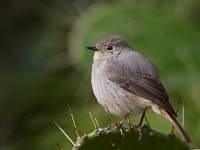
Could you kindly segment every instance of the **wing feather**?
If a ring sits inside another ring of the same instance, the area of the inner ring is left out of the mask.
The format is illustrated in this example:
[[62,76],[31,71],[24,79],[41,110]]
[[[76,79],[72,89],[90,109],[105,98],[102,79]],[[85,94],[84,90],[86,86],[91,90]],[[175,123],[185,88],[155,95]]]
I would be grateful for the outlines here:
[[[119,58],[108,60],[108,67],[106,73],[107,76],[109,80],[113,82],[122,88],[134,94],[142,97],[155,103],[159,106],[175,116],[177,116],[173,108],[169,102],[169,98],[167,93],[160,81],[159,74],[159,73],[156,67],[145,57],[140,54],[136,59],[132,60],[132,62],[127,61],[127,59]],[[121,59],[124,61],[117,61],[117,59]],[[145,61],[139,60],[140,59],[145,59]],[[138,63],[140,62],[144,62],[142,64]]]

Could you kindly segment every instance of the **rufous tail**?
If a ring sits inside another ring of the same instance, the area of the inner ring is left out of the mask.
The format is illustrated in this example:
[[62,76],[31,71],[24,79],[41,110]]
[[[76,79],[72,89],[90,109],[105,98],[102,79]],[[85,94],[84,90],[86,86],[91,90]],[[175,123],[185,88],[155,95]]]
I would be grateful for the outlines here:
[[172,114],[168,113],[166,110],[162,109],[161,108],[162,111],[168,119],[174,126],[176,128],[183,138],[183,140],[187,143],[191,143],[191,140],[185,131],[175,118]]

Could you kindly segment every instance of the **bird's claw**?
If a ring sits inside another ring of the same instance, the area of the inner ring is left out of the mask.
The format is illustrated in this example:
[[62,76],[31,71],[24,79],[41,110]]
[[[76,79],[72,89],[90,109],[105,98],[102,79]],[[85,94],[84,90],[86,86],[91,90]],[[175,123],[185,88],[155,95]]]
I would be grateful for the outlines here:
[[142,137],[141,127],[138,128],[140,138],[139,136],[138,140],[140,140]]
[[121,121],[120,123],[115,124],[115,127],[119,129],[121,134],[124,140],[124,134],[122,126],[122,125]]
[[136,128],[137,128],[139,132],[139,136],[138,140],[140,140],[142,137],[141,125],[140,124],[138,125],[132,125],[131,123],[131,127]]

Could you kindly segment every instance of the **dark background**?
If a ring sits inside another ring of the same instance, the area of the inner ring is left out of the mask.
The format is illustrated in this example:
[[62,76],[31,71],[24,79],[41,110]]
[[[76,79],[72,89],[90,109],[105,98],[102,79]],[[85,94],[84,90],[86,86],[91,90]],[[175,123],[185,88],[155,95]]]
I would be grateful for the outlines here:
[[[108,35],[117,34],[125,37],[132,46],[147,57],[157,66],[160,71],[162,82],[170,96],[170,101],[176,110],[178,101],[180,94],[185,103],[185,128],[194,143],[190,145],[194,148],[200,148],[200,121],[199,117],[200,111],[200,103],[199,99],[200,95],[200,53],[199,49],[200,45],[200,4],[198,0],[182,1],[178,0],[176,1],[166,0],[162,1],[150,0],[135,1],[125,0],[110,1],[102,0],[95,1],[91,0],[80,1],[76,0],[9,0],[0,2],[0,38],[0,125],[0,149],[4,150],[33,149],[59,149],[53,141],[54,139],[66,150],[72,148],[71,144],[59,130],[53,122],[55,120],[75,142],[76,138],[75,132],[72,127],[68,124],[67,120],[71,120],[68,108],[69,103],[71,107],[78,127],[83,133],[91,133],[94,129],[86,108],[89,106],[91,111],[96,115],[100,114],[104,121],[108,124],[112,123],[102,107],[96,102],[91,89],[90,77],[93,52],[86,50],[85,46],[93,46],[99,40]],[[171,125],[169,121],[149,110],[147,114],[151,127],[156,130],[165,133],[171,132]],[[135,117],[131,117],[131,123],[137,124],[141,115]],[[181,110],[180,108],[178,121],[181,122]],[[123,117],[115,117],[116,121],[120,121]],[[179,137],[179,133],[175,132]]]

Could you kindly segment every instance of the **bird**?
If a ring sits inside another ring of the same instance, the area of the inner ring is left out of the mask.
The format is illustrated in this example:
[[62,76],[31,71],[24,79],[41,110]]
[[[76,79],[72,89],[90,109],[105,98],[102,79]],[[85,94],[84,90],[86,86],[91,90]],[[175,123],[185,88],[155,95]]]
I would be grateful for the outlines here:
[[121,123],[126,119],[127,115],[134,115],[142,113],[142,117],[139,124],[141,126],[142,121],[145,115],[147,109],[150,108],[159,115],[163,116],[171,122],[181,135],[183,139],[186,143],[191,143],[191,139],[176,119],[177,115],[169,101],[169,97],[164,87],[161,82],[160,77],[159,71],[155,65],[147,58],[140,53],[134,50],[126,41],[123,37],[116,35],[112,35],[102,38],[95,46],[85,47],[88,49],[94,51],[91,80],[93,92],[98,102],[104,107],[108,109],[110,113],[119,116],[125,116]]

